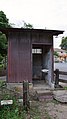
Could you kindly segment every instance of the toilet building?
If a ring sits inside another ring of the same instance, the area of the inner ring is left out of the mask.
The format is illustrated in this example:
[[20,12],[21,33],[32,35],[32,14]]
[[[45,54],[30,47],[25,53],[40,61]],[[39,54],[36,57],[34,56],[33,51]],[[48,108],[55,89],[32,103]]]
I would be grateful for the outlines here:
[[54,72],[53,65],[53,36],[58,36],[58,35],[63,33],[63,31],[56,30],[38,29],[30,29],[14,28],[8,28],[4,29],[1,29],[0,31],[1,31],[6,34],[6,35],[8,39],[8,61],[7,82],[10,83],[21,83],[25,80],[27,80],[31,83],[35,80],[43,80],[50,85],[53,80],[53,70]]

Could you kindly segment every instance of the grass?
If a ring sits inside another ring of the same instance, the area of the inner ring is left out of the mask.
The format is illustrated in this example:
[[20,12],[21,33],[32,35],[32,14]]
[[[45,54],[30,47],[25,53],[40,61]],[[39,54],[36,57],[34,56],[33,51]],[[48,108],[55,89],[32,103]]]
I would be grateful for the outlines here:
[[0,63],[0,69],[4,68],[3,67],[2,63],[1,65]]
[[14,104],[9,106],[2,106],[0,109],[0,119],[25,119],[27,114],[25,110],[19,106],[18,107],[17,103],[14,102]]
[[0,106],[0,119],[42,119],[42,114],[43,116],[43,118],[46,119],[51,119],[47,111],[45,109],[44,114],[44,116],[42,113],[39,108],[40,106],[38,102],[34,101],[32,103],[32,105],[31,105],[29,110],[27,111],[26,112],[22,104],[18,102],[18,98],[15,92],[13,92],[9,91],[6,87],[6,82],[2,81],[0,81],[0,101],[3,100],[11,100],[12,99],[13,100],[13,104],[12,105],[8,105]]
[[37,106],[33,106],[35,107],[30,108],[30,114],[32,119],[41,119],[41,116],[39,110]]
[[0,89],[6,87],[6,81],[2,80],[0,80]]
[[6,82],[1,80],[0,81],[0,101],[3,100],[7,100],[12,99],[13,100],[13,104],[11,105],[5,105],[1,106],[0,104],[0,119],[26,119],[27,113],[24,109],[22,105],[20,105],[15,94],[12,93],[14,92],[10,92],[6,87]]
[[18,98],[15,92],[13,92],[9,91],[6,87],[6,82],[1,80],[0,81],[0,101],[3,100],[11,100],[12,99],[13,100],[13,104],[11,105],[6,105],[0,106],[0,119],[27,119],[27,116],[29,116],[33,119],[41,119],[40,116],[40,114],[38,108],[33,108],[35,107],[30,108],[28,112],[26,111],[25,110],[23,106],[23,105],[18,102]]
[[49,112],[45,111],[46,119],[51,119],[51,118],[48,113]]
[[59,102],[55,99],[54,98],[51,102],[55,104],[59,104]]
[[64,89],[67,90],[67,86],[65,86]]
[[[13,105],[9,105],[0,107],[0,119],[28,119],[30,116],[30,119],[41,119],[41,116],[38,108],[34,107],[32,107],[27,111],[24,110],[24,107],[19,104],[16,100],[17,99],[13,99],[13,103],[14,101]],[[48,119],[48,118],[47,117],[47,119]]]

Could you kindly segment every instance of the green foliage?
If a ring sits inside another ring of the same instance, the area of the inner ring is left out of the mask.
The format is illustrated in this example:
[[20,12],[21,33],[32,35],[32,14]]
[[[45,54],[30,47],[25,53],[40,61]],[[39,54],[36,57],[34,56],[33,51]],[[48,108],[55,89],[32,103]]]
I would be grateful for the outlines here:
[[60,55],[55,51],[54,50],[54,55],[58,57]]
[[[6,54],[7,50],[6,52],[7,48],[7,39],[5,35],[5,33],[4,35],[1,31],[0,33],[0,54],[2,55]],[[0,11],[0,28],[6,28],[11,27],[9,23],[9,21],[6,16],[4,12],[2,11]]]
[[30,114],[32,118],[33,119],[41,119],[40,115],[41,117],[39,110],[37,106],[30,109]]
[[10,105],[4,106],[3,105],[0,109],[0,119],[26,119],[26,113],[25,109],[24,111],[22,107],[17,104],[19,103],[15,101],[17,100],[13,100],[14,104],[13,102],[13,105],[8,106]]
[[1,31],[0,33],[0,52],[1,56],[3,56],[7,54],[7,39],[5,35],[5,33],[4,35]]
[[6,105],[0,106],[0,119],[26,119],[27,114],[25,110],[24,110],[22,105],[18,102],[18,100],[16,96],[17,95],[13,93],[15,92],[12,92],[5,87],[4,86],[6,82],[1,80],[0,83],[0,101],[3,100],[13,100],[13,104],[11,105]]
[[[0,33],[0,64],[5,56],[6,58],[7,52],[7,43],[8,45],[6,35],[1,32]],[[0,11],[0,28],[2,29],[3,28],[7,28],[11,27],[9,23],[9,18],[8,20],[4,12],[2,11]],[[4,65],[6,66],[5,63]],[[6,61],[5,62],[6,64]]]
[[4,57],[6,57],[7,53],[7,40],[6,35],[1,32],[0,33],[0,64],[1,66],[6,66],[4,62],[4,65],[3,64]]
[[22,28],[24,28],[33,29],[33,25],[29,23],[27,23],[23,21],[24,24]]
[[65,86],[64,89],[67,90],[67,86]]
[[[4,35],[1,31],[0,33],[0,52],[1,56],[3,56],[7,54],[7,39],[5,35],[5,33]],[[9,22],[7,21],[9,21],[3,11],[0,11],[0,28],[6,28],[10,27]]]
[[10,27],[9,22],[9,21],[3,11],[0,11],[0,28],[6,28]]
[[67,50],[67,37],[62,37],[62,40],[60,45],[61,49],[66,50]]
[[3,59],[3,58],[1,54],[0,55],[0,63]]
[[0,80],[0,89],[6,87],[6,81]]

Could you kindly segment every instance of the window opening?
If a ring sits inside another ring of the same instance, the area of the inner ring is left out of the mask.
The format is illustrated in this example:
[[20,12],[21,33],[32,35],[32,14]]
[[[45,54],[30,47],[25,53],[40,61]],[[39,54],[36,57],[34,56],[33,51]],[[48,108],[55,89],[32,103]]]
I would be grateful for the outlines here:
[[35,54],[42,54],[42,49],[32,49],[32,53]]

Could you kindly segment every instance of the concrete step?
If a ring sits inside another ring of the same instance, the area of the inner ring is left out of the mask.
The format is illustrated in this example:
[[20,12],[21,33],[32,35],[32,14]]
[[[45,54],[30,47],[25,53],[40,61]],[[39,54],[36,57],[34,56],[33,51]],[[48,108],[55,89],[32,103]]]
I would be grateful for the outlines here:
[[40,101],[44,101],[47,100],[45,101],[52,100],[53,100],[53,92],[49,90],[38,90],[37,92],[39,100]]
[[53,95],[40,95],[39,97],[39,101],[49,101],[53,100]]

